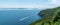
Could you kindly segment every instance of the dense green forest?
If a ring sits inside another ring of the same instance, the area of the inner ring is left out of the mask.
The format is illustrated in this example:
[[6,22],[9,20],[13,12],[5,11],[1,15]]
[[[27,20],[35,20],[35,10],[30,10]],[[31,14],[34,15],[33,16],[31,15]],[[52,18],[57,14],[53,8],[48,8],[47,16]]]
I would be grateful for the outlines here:
[[38,13],[39,16],[43,18],[37,20],[37,21],[31,23],[30,25],[60,25],[60,7],[56,7],[56,8],[47,9],[43,10]]

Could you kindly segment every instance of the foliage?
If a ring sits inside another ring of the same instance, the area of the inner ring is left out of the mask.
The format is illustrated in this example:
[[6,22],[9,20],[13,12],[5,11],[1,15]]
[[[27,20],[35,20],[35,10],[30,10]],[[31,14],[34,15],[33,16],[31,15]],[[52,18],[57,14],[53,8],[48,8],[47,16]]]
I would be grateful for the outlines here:
[[40,19],[30,24],[31,25],[60,25],[59,22],[60,24],[60,7],[57,7],[55,8],[43,10],[38,13],[38,15],[42,17],[42,19]]

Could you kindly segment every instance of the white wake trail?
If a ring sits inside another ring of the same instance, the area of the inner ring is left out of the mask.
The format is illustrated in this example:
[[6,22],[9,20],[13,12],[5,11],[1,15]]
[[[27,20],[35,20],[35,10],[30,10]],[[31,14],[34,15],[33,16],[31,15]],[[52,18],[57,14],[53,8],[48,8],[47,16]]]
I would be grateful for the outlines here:
[[26,17],[24,18],[19,19],[19,21],[22,21],[27,19],[28,18],[30,17]]

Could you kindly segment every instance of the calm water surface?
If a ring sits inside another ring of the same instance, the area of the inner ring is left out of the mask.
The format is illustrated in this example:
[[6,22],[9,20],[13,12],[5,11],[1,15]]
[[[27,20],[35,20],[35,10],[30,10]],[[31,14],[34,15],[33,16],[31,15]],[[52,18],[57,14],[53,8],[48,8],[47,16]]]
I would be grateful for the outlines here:
[[[40,10],[0,10],[0,25],[27,25],[36,20],[40,18],[39,17],[37,14]],[[21,19],[21,20],[20,21],[20,19]],[[22,21],[22,19],[23,19],[23,20]]]

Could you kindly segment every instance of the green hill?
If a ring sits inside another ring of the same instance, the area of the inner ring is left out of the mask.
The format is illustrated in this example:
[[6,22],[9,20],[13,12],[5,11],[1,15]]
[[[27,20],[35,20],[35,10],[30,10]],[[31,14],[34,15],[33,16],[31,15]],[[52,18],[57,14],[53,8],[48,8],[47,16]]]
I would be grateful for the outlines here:
[[60,25],[60,7],[57,7],[55,8],[43,10],[38,13],[38,15],[42,17],[42,19],[38,19],[37,21],[31,23],[30,25]]

